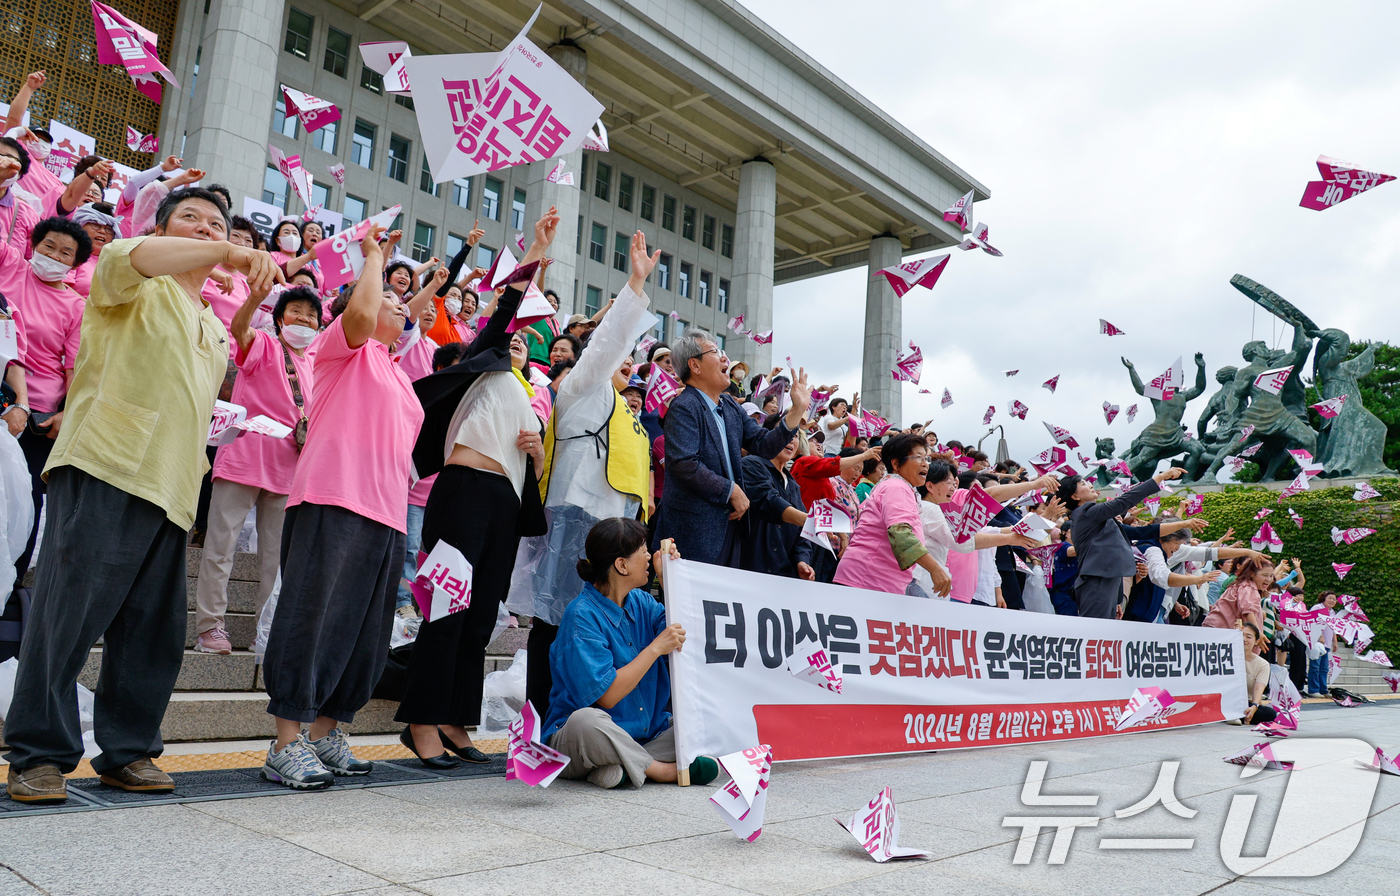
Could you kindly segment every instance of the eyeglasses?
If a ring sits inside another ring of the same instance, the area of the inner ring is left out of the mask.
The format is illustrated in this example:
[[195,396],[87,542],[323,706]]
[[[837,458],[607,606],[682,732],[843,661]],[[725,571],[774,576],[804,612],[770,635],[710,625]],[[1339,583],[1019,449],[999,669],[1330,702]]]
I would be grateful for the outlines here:
[[698,358],[703,358],[704,356],[712,353],[719,354],[719,350],[717,348],[713,348],[708,350],[703,351],[699,354]]

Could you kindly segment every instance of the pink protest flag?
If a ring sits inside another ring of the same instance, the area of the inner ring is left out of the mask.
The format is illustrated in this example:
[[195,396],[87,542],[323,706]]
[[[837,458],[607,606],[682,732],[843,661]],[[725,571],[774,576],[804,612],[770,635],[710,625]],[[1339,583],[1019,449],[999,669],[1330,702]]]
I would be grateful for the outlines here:
[[406,60],[413,56],[406,41],[384,41],[364,42],[359,45],[360,54],[366,66],[383,77],[385,91],[391,94],[413,97],[405,66]]
[[169,69],[162,64],[157,53],[157,35],[109,7],[94,0],[91,3],[99,65],[118,64],[123,65],[137,90],[153,102],[160,104],[162,97],[161,87],[156,77],[158,75],[176,88],[180,86]]
[[[507,327],[507,332],[514,332],[551,317],[555,314],[555,310],[543,293],[535,283],[532,274],[514,318]],[[525,266],[537,270],[538,264],[535,262]]]
[[607,130],[600,117],[593,127],[585,137],[582,145],[582,149],[599,152],[610,152]]
[[788,672],[799,680],[807,682],[840,694],[843,687],[842,677],[832,666],[829,655],[819,642],[814,644],[798,645],[796,652],[788,659],[786,666]]
[[1100,329],[1100,334],[1112,336],[1125,335],[1125,332],[1109,322],[1103,319],[1099,319]]
[[1264,371],[1255,377],[1254,386],[1277,396],[1292,373],[1292,367],[1284,367]]
[[953,223],[958,226],[960,232],[968,231],[972,217],[974,190],[970,190],[949,208],[944,211],[943,221]]
[[1300,530],[1303,526],[1304,522],[1304,518],[1300,515],[1292,508],[1290,507],[1287,511],[1290,518]]
[[884,435],[891,428],[891,424],[884,418],[867,409],[862,408],[859,416],[865,427],[869,436],[873,438]]
[[337,121],[342,117],[340,111],[333,103],[283,85],[282,90],[285,102],[287,114],[296,116],[308,133]]
[[1241,457],[1252,457],[1261,449],[1263,442],[1255,443],[1242,450],[1239,455]]
[[356,225],[345,229],[316,244],[313,251],[314,256],[321,266],[324,278],[323,287],[328,290],[334,290],[358,278],[364,266],[364,258],[360,244],[372,226],[388,227],[402,210],[401,205],[397,205],[368,218]]
[[1062,444],[1071,449],[1078,448],[1080,443],[1077,440],[1067,429],[1042,421],[1047,430],[1057,444]]
[[1320,211],[1329,208],[1370,189],[1396,179],[1391,175],[1360,169],[1351,163],[1319,154],[1316,164],[1323,180],[1308,183],[1300,203],[1301,207]]
[[475,287],[478,294],[485,294],[504,284],[498,271],[512,271],[517,267],[517,261],[508,248],[503,247],[494,258],[485,275],[478,280]]
[[344,185],[345,181],[345,167],[343,163],[336,163],[338,164],[326,167],[328,171],[338,184]]
[[1281,503],[1288,498],[1294,495],[1310,489],[1309,475],[1305,472],[1300,472],[1296,478],[1286,487],[1281,491],[1277,503]]
[[1261,508],[1255,515],[1254,519],[1259,520],[1263,519],[1270,515],[1274,512],[1273,509],[1267,508]]
[[1011,369],[1002,371],[1007,378],[1014,376],[1019,373],[1019,369]]
[[922,388],[918,390],[918,394],[931,394],[931,391],[927,389]]
[[751,842],[757,839],[761,832],[772,765],[772,751],[770,746],[761,744],[738,752],[719,757],[717,761],[731,777],[731,781],[709,798],[731,829],[738,839]]
[[1131,475],[1131,471],[1126,461],[1120,459],[1109,468],[1113,471],[1117,472],[1126,477]]
[[1133,404],[1126,410],[1126,416],[1129,423],[1132,423],[1138,411],[1138,404]]
[[1333,699],[1336,704],[1343,707],[1353,707],[1361,705],[1360,703],[1354,700],[1349,696],[1333,696]]
[[674,321],[679,321],[679,314],[676,310],[669,311],[669,317]]
[[659,364],[653,364],[649,375],[644,407],[646,411],[656,413],[664,417],[670,402],[682,389],[682,384]]
[[1347,394],[1345,393],[1334,398],[1326,400],[1310,406],[1313,409],[1318,411],[1319,415],[1326,419],[1331,419],[1336,417],[1340,412],[1347,399]]
[[1178,357],[1174,363],[1164,372],[1145,384],[1142,394],[1150,399],[1161,400],[1170,400],[1184,383],[1182,358]]
[[1044,451],[1030,458],[1028,462],[1032,468],[1036,470],[1037,476],[1043,476],[1062,465],[1065,461],[1066,457],[1065,449],[1055,446]]
[[892,859],[913,858],[928,858],[928,853],[920,850],[898,846],[900,826],[891,788],[887,786],[864,807],[856,812],[848,820],[834,819],[880,864]]
[[896,368],[892,371],[892,375],[895,380],[912,382],[918,385],[921,375],[923,357],[920,349],[911,340],[909,353],[898,358],[896,362]]
[[945,388],[940,402],[941,408],[946,409],[953,405],[954,401],[948,388]]
[[[801,537],[823,547],[834,555],[834,551],[827,533],[848,534],[853,530],[852,520],[846,512],[825,499],[819,499],[814,502],[801,531]],[[789,664],[789,671],[796,675],[796,671]]]
[[1124,708],[1123,713],[1114,726],[1115,731],[1122,731],[1161,720],[1194,707],[1195,703],[1179,703],[1165,689],[1157,687],[1144,687],[1135,689]]
[[995,406],[993,405],[988,407],[984,415],[983,425],[989,425],[995,413]]
[[977,532],[986,525],[989,520],[1002,510],[1003,506],[990,496],[980,484],[974,482],[963,497],[962,503],[952,502],[943,505],[955,541],[959,544],[963,544]]
[[1008,413],[1012,416],[1024,421],[1029,408],[1018,400],[1013,400],[1008,407]]
[[635,351],[645,357],[652,347],[657,344],[657,340],[651,336],[644,336],[637,344]]
[[527,700],[521,710],[521,715],[508,726],[508,745],[505,780],[522,780],[529,786],[548,787],[570,763],[570,757],[549,747],[542,742],[542,721],[531,702]]
[[945,269],[952,255],[945,254],[904,263],[880,270],[874,276],[884,276],[890,284],[897,297],[902,297],[917,285],[931,290]]
[[1185,499],[1182,505],[1183,511],[1183,516],[1188,516],[1200,513],[1203,509],[1204,497],[1200,494],[1192,494]]
[[1361,482],[1356,486],[1352,498],[1356,501],[1363,501],[1372,498],[1380,497],[1382,494],[1367,482]]
[[323,206],[317,205],[318,206],[313,206],[305,210],[302,215],[302,220],[305,222],[310,222],[323,210]]
[[1042,388],[1048,389],[1053,395],[1056,390],[1060,376],[1061,375],[1056,375],[1043,383],[1042,384]]
[[812,390],[811,397],[810,413],[814,416],[826,410],[829,405],[834,392],[824,392],[820,390]]
[[1343,580],[1346,576],[1355,565],[1356,564],[1347,564],[1332,562],[1332,566],[1339,580]]
[[1321,473],[1323,469],[1322,465],[1315,462],[1311,453],[1304,449],[1289,449],[1288,452],[1295,460],[1298,464],[1301,470],[1310,476],[1315,476]]
[[1278,554],[1282,549],[1282,542],[1268,522],[1264,522],[1259,530],[1251,540],[1251,546],[1253,550],[1258,551],[1269,550]]
[[1362,661],[1371,663],[1391,668],[1392,664],[1386,653],[1382,651],[1372,651],[1370,652],[1360,652],[1356,653],[1356,658]]
[[565,172],[565,168],[566,164],[564,159],[560,159],[556,165],[545,177],[548,182],[557,184],[563,186],[574,186],[574,177],[572,172]]
[[410,588],[425,621],[435,621],[470,607],[473,572],[472,564],[454,547],[445,540],[440,539],[429,554],[418,551],[419,568]]
[[744,322],[744,316],[742,312],[729,320],[727,327],[731,330],[736,332],[741,329]]
[[1109,402],[1105,401],[1103,404],[1103,408],[1106,424],[1111,424],[1120,411],[1120,407]]
[[773,336],[773,332],[771,329],[761,334],[755,334],[751,337],[754,342],[761,345],[771,344]]
[[158,138],[155,134],[143,135],[133,127],[127,126],[126,145],[133,151],[146,154],[155,153],[158,149]]
[[974,227],[971,235],[959,244],[959,248],[965,251],[980,248],[986,253],[1000,258],[1004,253],[990,245],[988,238],[989,227],[984,223],[979,223]]
[[1382,675],[1383,679],[1394,693],[1400,692],[1400,672],[1387,672]]
[[1339,545],[1344,542],[1349,545],[1354,543],[1372,534],[1374,534],[1376,530],[1369,528],[1350,528],[1343,530],[1334,526],[1331,531],[1331,537],[1335,545]]

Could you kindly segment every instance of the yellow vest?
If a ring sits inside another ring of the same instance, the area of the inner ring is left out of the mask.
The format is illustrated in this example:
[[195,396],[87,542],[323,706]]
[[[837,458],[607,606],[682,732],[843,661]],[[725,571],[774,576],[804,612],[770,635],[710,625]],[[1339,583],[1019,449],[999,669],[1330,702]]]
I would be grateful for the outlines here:
[[[618,492],[640,500],[642,518],[646,520],[649,461],[649,441],[645,431],[620,394],[615,392],[615,403],[605,427],[608,433],[606,447],[601,437],[602,428],[570,438],[594,438],[600,451],[607,450],[606,475],[608,484]],[[554,426],[556,417],[552,414],[547,425],[543,443],[545,455],[544,467],[539,479],[541,500],[546,504],[556,439]]]

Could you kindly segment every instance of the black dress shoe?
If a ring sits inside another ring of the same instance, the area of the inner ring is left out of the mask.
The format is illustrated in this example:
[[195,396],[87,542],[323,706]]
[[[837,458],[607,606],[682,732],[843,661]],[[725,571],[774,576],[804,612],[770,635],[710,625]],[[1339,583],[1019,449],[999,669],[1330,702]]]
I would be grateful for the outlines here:
[[400,734],[400,742],[416,756],[427,768],[441,770],[456,768],[460,763],[456,760],[451,758],[444,753],[431,757],[424,757],[419,754],[413,740],[410,728],[406,727]]
[[445,748],[466,762],[476,764],[487,764],[492,761],[490,757],[482,752],[474,746],[463,748],[456,745],[439,728],[439,734]]

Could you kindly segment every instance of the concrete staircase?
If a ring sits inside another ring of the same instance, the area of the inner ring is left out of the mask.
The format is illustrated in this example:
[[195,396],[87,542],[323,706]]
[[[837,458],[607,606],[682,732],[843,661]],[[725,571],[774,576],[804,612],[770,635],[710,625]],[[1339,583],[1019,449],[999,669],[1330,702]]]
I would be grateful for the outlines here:
[[1372,697],[1392,694],[1390,687],[1381,675],[1386,671],[1390,671],[1378,665],[1356,659],[1351,648],[1343,644],[1337,643],[1337,654],[1342,660],[1342,666],[1331,686],[1345,688],[1353,693]]

